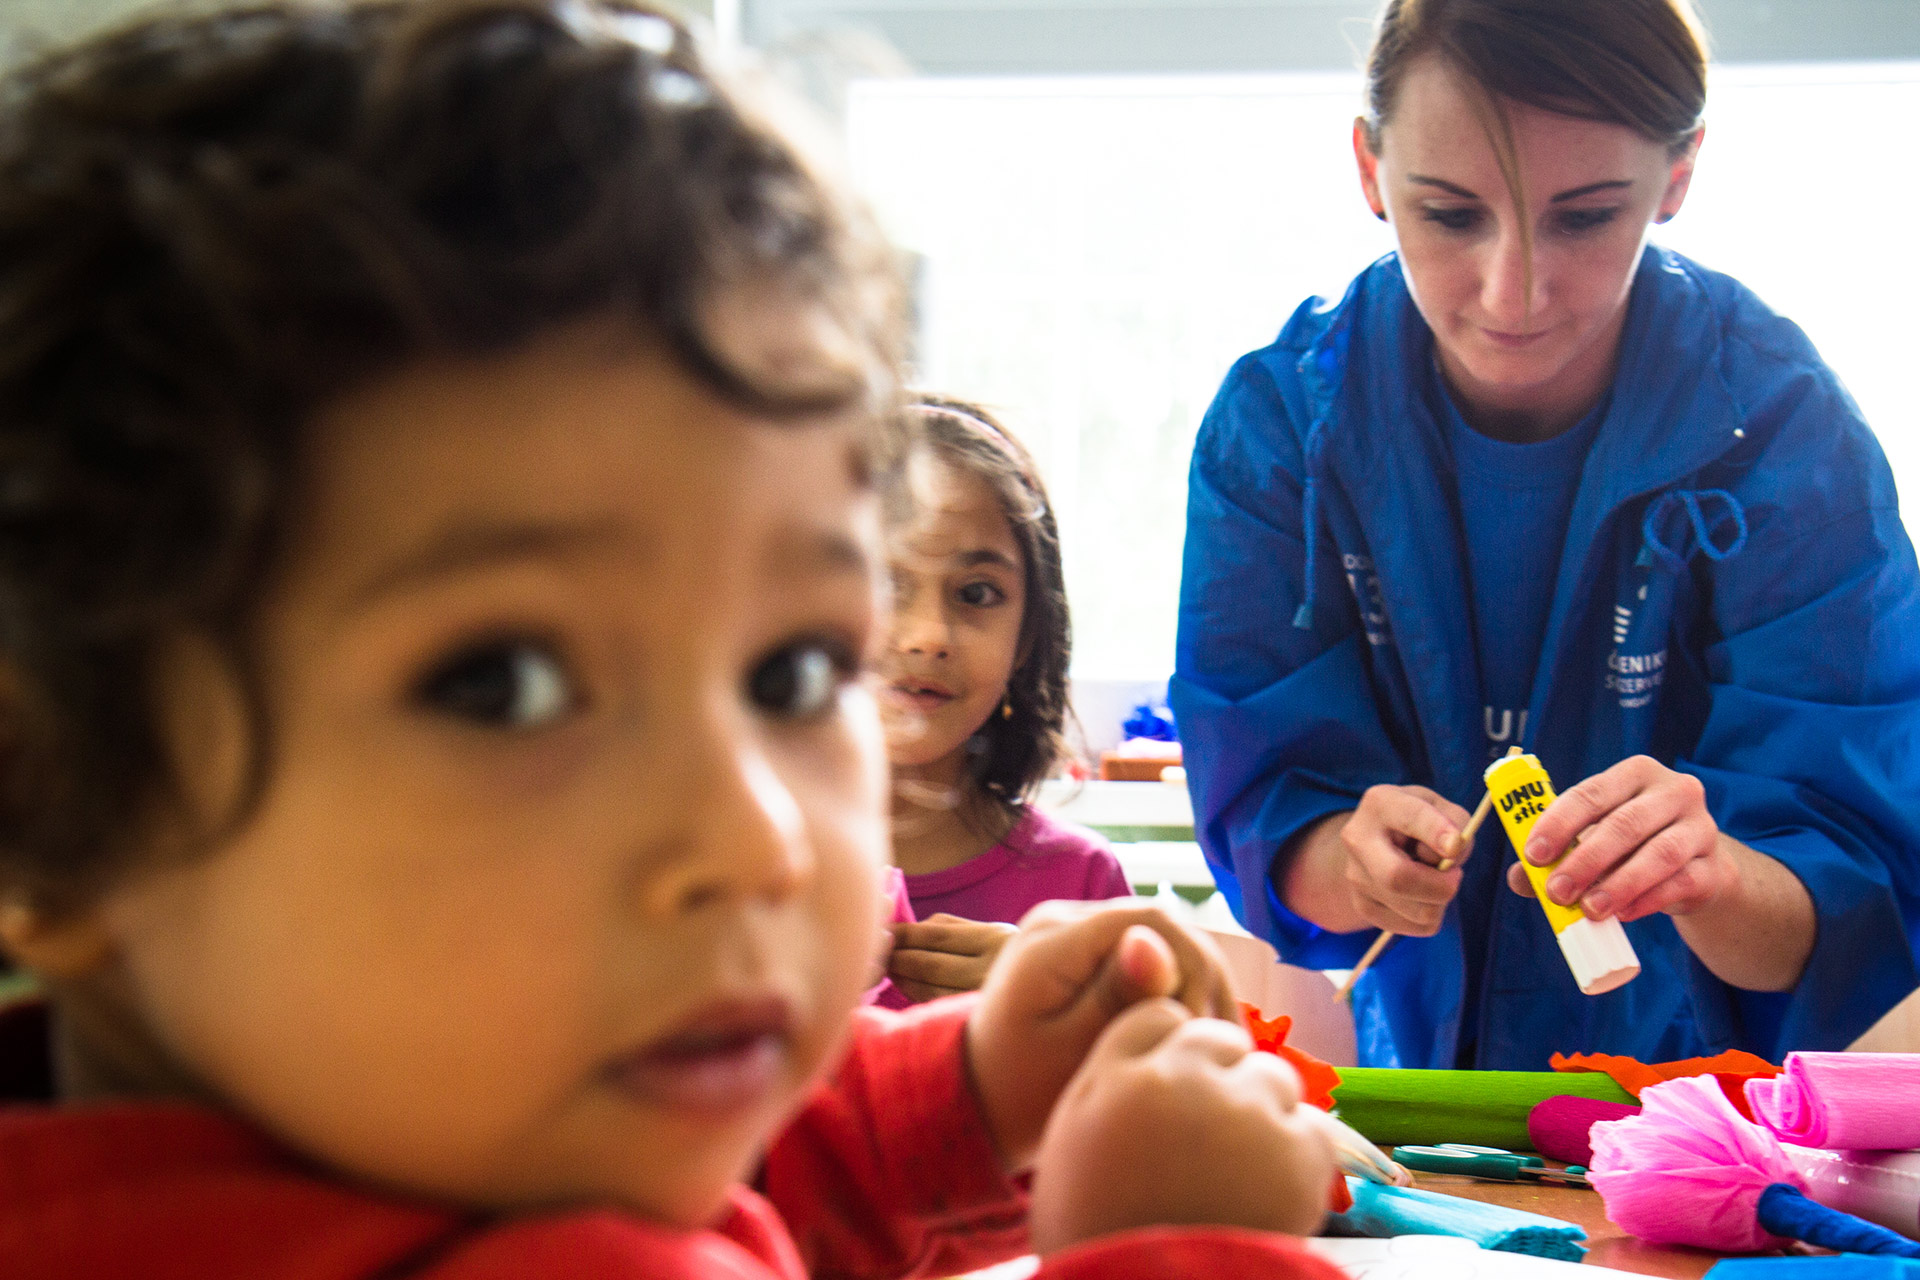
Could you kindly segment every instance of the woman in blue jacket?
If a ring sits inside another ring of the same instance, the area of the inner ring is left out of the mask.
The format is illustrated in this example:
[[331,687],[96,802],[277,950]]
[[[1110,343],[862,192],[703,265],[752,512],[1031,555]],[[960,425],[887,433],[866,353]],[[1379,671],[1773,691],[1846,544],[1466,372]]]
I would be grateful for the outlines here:
[[[1851,400],[1802,334],[1736,282],[1648,244],[1648,228],[1680,210],[1701,136],[1705,59],[1686,0],[1392,0],[1381,19],[1354,144],[1367,200],[1394,228],[1400,250],[1362,273],[1338,304],[1305,303],[1273,344],[1238,361],[1206,416],[1193,458],[1174,706],[1187,743],[1200,842],[1245,923],[1298,964],[1350,967],[1380,927],[1404,934],[1354,992],[1363,1062],[1380,1065],[1544,1069],[1552,1051],[1611,1051],[1659,1061],[1740,1046],[1763,1054],[1842,1046],[1920,982],[1908,937],[1920,913],[1920,584],[1884,457]],[[1548,885],[1555,898],[1624,921],[1644,967],[1638,980],[1599,998],[1579,995],[1537,904],[1501,887],[1526,885],[1494,822],[1461,867],[1438,870],[1492,759],[1516,743],[1537,754],[1563,789],[1525,853],[1543,864],[1570,852]]]

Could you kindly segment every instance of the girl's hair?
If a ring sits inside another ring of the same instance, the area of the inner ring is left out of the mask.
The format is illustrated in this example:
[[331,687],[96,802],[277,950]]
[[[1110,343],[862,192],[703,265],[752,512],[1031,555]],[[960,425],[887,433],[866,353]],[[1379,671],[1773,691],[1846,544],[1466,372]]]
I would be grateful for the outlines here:
[[1007,811],[1016,811],[1068,752],[1066,734],[1071,633],[1057,526],[1038,469],[1028,451],[985,409],[967,402],[929,394],[911,396],[919,423],[918,446],[930,449],[952,465],[982,479],[996,496],[1021,551],[1026,586],[1015,668],[1009,677],[1004,704],[1010,715],[997,708],[970,743],[970,772],[975,782]]
[[[1483,121],[1516,208],[1526,207],[1518,159],[1503,101],[1512,101],[1564,115],[1624,126],[1680,156],[1691,146],[1702,121],[1706,102],[1706,51],[1703,30],[1689,0],[1387,0],[1366,65],[1366,132],[1376,155],[1409,66],[1424,56],[1435,55],[1480,90]],[[1521,235],[1531,262],[1530,230],[1522,217]]]
[[[236,821],[257,801],[269,766],[270,725],[250,649],[251,619],[287,538],[308,420],[347,390],[422,357],[502,352],[571,322],[608,316],[667,346],[690,374],[730,401],[777,418],[830,408],[864,411],[868,464],[880,470],[897,456],[898,293],[891,256],[858,213],[705,70],[681,26],[624,0],[372,0],[287,4],[152,18],[24,66],[0,84],[0,885],[50,907],[83,902],[125,871],[149,818],[182,797],[155,715],[158,656],[178,636],[212,641],[251,703],[253,768]],[[792,329],[824,336],[790,383],[731,356],[707,317],[738,287],[813,317]]]

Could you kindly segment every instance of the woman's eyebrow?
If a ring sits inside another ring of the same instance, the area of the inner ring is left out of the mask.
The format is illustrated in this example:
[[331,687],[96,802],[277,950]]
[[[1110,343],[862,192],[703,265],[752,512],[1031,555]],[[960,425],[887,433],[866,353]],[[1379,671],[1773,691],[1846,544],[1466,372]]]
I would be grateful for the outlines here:
[[1480,199],[1476,193],[1458,185],[1439,178],[1415,174],[1409,176],[1408,181],[1415,183],[1435,187],[1457,196],[1468,199]]
[[1634,185],[1631,180],[1618,179],[1596,182],[1562,192],[1551,197],[1550,203],[1559,203],[1603,191],[1629,189]]

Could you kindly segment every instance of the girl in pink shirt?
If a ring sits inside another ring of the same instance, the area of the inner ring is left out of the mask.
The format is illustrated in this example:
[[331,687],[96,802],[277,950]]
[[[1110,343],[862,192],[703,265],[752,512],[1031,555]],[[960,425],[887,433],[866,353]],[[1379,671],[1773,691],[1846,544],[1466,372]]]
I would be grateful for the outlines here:
[[1071,634],[1056,524],[1038,471],[1026,450],[982,408],[961,401],[924,396],[914,404],[922,430],[906,467],[911,512],[894,538],[891,567],[896,596],[893,630],[883,667],[893,794],[894,852],[920,923],[897,924],[890,973],[897,988],[918,999],[978,987],[1012,924],[1042,900],[1125,897],[1132,891],[1111,849],[1093,832],[1048,818],[1031,804],[1031,794],[1063,754]]

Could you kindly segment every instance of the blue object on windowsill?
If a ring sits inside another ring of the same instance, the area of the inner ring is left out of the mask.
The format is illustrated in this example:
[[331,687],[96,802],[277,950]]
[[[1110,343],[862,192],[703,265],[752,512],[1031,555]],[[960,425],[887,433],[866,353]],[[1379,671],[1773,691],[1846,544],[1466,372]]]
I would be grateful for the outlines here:
[[1575,1224],[1515,1209],[1417,1189],[1384,1186],[1349,1177],[1347,1181],[1354,1203],[1347,1212],[1329,1216],[1329,1234],[1351,1234],[1378,1237],[1405,1235],[1452,1235],[1472,1240],[1482,1248],[1574,1262],[1584,1258],[1586,1231]]
[[1121,724],[1125,738],[1142,738],[1166,742],[1178,741],[1177,727],[1166,697],[1163,695],[1157,699],[1135,705],[1130,716]]

